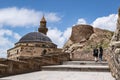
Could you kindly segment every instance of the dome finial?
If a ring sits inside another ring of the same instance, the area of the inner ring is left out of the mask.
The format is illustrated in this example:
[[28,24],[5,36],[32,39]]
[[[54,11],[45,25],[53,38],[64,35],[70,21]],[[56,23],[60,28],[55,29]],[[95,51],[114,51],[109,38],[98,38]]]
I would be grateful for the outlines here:
[[44,16],[44,13],[43,16],[40,22],[46,22],[46,20]]

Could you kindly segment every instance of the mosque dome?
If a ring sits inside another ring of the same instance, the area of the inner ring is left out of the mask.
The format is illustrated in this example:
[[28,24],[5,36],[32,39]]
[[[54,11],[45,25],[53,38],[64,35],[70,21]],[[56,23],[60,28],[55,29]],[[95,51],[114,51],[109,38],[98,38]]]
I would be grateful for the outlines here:
[[44,34],[40,32],[31,32],[25,35],[20,39],[18,43],[27,42],[51,42],[52,43],[51,39],[47,36]]

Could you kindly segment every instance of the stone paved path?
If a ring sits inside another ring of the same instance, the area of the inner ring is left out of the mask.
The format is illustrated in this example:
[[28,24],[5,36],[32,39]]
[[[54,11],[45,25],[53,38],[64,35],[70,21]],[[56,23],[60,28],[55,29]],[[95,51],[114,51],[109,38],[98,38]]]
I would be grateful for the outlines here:
[[[1,78],[0,80],[5,80],[3,79],[8,80],[115,80],[111,75],[111,74],[108,70],[109,68],[106,62],[98,63],[100,62],[96,63],[91,61],[67,61],[69,62],[64,62],[63,65],[48,66],[44,66],[42,67],[43,71],[34,72],[25,74],[18,75],[7,77]],[[100,70],[99,72],[97,71]]]
[[110,72],[98,72],[100,73],[96,72],[74,72],[70,71],[72,72],[60,71],[38,71],[40,72],[36,72],[25,74],[24,74],[13,76],[2,78],[0,80],[2,79],[2,80],[6,79],[5,80],[7,79],[8,80],[116,80],[111,76]]

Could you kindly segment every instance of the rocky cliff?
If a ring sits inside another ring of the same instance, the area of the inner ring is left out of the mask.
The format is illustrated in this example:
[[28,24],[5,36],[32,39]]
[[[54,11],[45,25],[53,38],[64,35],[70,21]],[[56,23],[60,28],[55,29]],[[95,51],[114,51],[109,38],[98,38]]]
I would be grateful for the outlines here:
[[92,55],[93,48],[97,46],[97,47],[102,46],[103,46],[104,50],[107,48],[112,37],[113,33],[113,32],[110,31],[97,28],[95,28],[89,25],[75,25],[74,27],[73,25],[72,32],[72,33],[69,39],[65,44],[63,48],[63,51],[67,52],[72,53],[72,59],[75,60],[92,60],[94,59]]
[[115,31],[111,41],[110,44],[110,46],[108,48],[108,54],[107,58],[110,69],[113,76],[114,78],[115,76],[116,80],[120,80],[120,7],[118,11],[118,18],[117,23],[116,27],[117,25],[116,31]]

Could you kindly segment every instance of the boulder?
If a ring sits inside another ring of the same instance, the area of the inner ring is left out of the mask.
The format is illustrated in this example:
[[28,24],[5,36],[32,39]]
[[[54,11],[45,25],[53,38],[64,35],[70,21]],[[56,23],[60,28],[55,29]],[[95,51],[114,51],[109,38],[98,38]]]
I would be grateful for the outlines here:
[[93,27],[89,25],[75,25],[77,26],[73,26],[72,29],[72,34],[70,38],[70,40],[74,42],[74,43],[79,42],[83,42],[89,39],[92,33],[93,35],[94,32]]

